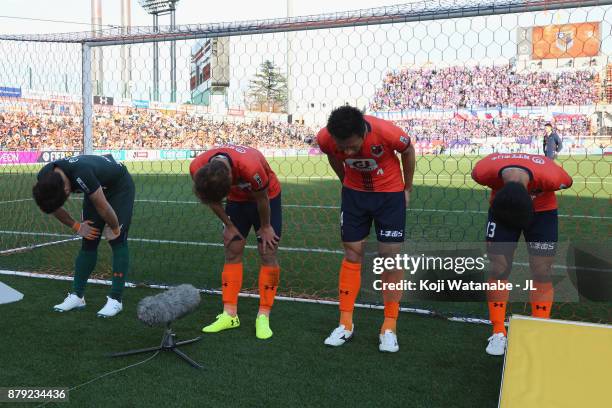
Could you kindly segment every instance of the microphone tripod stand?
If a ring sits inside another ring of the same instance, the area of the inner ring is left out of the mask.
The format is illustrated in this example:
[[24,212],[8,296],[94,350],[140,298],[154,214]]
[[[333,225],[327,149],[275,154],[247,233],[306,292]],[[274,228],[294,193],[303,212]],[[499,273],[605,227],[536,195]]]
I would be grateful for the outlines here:
[[176,342],[176,335],[172,330],[168,322],[160,346],[133,350],[110,354],[109,357],[119,357],[132,355],[156,351],[172,351],[185,361],[195,368],[200,369],[204,367],[192,359],[178,348],[178,347],[196,342],[201,340],[202,336],[193,339]]

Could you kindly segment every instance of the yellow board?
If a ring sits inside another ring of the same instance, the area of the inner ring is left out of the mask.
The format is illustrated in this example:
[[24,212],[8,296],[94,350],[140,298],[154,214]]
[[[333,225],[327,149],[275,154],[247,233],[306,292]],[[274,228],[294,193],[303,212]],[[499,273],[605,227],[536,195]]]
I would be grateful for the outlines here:
[[500,408],[612,408],[612,326],[601,325],[513,316],[510,321],[508,340],[500,399]]

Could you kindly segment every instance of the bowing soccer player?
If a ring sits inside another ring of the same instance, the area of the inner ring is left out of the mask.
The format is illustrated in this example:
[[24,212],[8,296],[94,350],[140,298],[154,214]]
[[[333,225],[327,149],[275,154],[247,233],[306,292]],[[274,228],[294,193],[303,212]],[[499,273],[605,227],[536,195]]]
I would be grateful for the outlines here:
[[[330,346],[341,346],[353,337],[355,329],[353,322],[353,309],[361,284],[361,265],[364,252],[364,240],[368,237],[373,220],[378,244],[379,256],[392,257],[399,253],[405,238],[406,208],[409,201],[415,167],[415,151],[410,139],[403,130],[387,121],[370,116],[364,116],[357,108],[344,106],[334,110],[329,117],[327,126],[318,132],[317,139],[321,151],[327,155],[330,164],[342,183],[341,206],[341,237],[344,249],[344,255],[339,274],[339,324],[323,342]],[[383,292],[384,304],[384,320],[379,333],[379,350],[383,352],[395,352],[399,350],[396,332],[400,294]]]
[[[529,263],[535,289],[530,294],[532,317],[549,318],[553,301],[554,292],[551,277],[551,272],[558,241],[558,221],[557,202],[555,191],[571,187],[572,179],[565,170],[550,159],[538,155],[524,154],[505,154],[495,153],[487,156],[478,162],[472,172],[472,178],[478,183],[492,189],[486,229],[487,252],[490,261],[489,282],[508,283],[517,242],[523,233],[529,254]],[[491,355],[503,355],[506,348],[506,329],[504,323],[509,291],[504,288],[497,290],[490,290],[487,294],[490,319],[493,325],[493,334],[488,340],[486,352]]]
[[[273,334],[269,322],[270,311],[273,305],[279,281],[280,268],[277,259],[277,251],[282,229],[281,194],[280,183],[261,152],[249,147],[231,145],[210,150],[195,158],[190,165],[190,171],[194,184],[194,192],[201,202],[207,205],[224,224],[223,237],[225,262],[222,273],[222,290],[223,312],[217,316],[216,321],[203,328],[202,332],[213,333],[239,327],[240,321],[237,314],[238,306],[238,295],[241,289],[243,274],[243,254],[247,237],[252,227],[256,232],[261,263],[259,274],[259,285],[260,303],[255,325],[257,339],[269,339]],[[225,209],[221,202],[226,199]]]
[[[122,311],[122,295],[129,266],[129,255],[127,239],[132,216],[135,196],[135,188],[132,178],[124,165],[115,161],[112,156],[81,155],[54,161],[44,166],[38,174],[36,183],[33,188],[33,196],[37,205],[44,213],[51,214],[63,224],[69,227],[82,238],[81,247],[75,261],[75,272],[71,291],[62,303],[54,306],[54,310],[61,312],[84,308],[86,304],[84,294],[87,281],[94,269],[97,261],[97,252],[101,236],[105,237],[111,246],[112,254],[112,285],[105,306],[96,313],[101,317],[112,317]],[[62,207],[72,193],[80,193],[84,195],[82,210],[82,220],[77,221]]]

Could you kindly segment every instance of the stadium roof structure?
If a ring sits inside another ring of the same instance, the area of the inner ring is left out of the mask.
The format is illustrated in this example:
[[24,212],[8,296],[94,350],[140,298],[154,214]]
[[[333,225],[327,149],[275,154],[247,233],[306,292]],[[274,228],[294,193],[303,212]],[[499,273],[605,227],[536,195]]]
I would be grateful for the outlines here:
[[193,39],[197,38],[218,37],[279,32],[324,29],[339,27],[371,25],[470,17],[498,14],[541,11],[546,10],[612,5],[612,0],[582,0],[578,1],[568,0],[425,0],[406,4],[342,12],[286,18],[205,24],[178,25],[174,30],[167,26],[160,26],[157,32],[151,26],[117,27],[103,30],[52,34],[24,34],[14,35],[0,34],[0,40],[16,41],[76,43],[86,43],[91,46],[115,45],[120,44]]

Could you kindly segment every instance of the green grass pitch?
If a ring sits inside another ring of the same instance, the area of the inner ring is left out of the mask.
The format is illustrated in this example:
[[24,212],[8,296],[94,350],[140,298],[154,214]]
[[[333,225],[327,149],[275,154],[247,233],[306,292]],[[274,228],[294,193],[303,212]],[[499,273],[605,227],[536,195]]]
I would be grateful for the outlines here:
[[[356,310],[356,340],[339,350],[327,350],[321,342],[336,323],[337,309],[333,306],[277,302],[272,317],[273,339],[269,343],[257,341],[254,336],[255,299],[240,299],[242,328],[210,337],[184,350],[206,364],[206,370],[197,374],[169,354],[76,391],[71,396],[72,406],[149,406],[163,404],[170,406],[331,406],[335,405],[431,407],[454,406],[496,406],[502,362],[483,353],[489,328],[403,314],[399,323],[400,354],[392,357],[378,354],[376,333],[383,316],[380,310]],[[109,321],[94,318],[107,289],[93,284],[88,289],[88,310],[61,316],[50,311],[69,287],[67,282],[0,276],[0,280],[25,293],[25,301],[2,307],[2,322],[6,335],[0,359],[0,386],[19,385],[72,386],[129,363],[140,361],[140,356],[118,361],[105,358],[104,353],[154,345],[161,334],[158,330],[145,328],[134,317],[137,300],[156,291],[142,288],[126,290],[125,313]],[[168,284],[187,282],[203,288],[218,288],[223,259],[220,244],[221,224],[206,208],[196,203],[191,190],[187,161],[166,162],[136,162],[128,164],[138,190],[131,233],[131,266],[129,281]],[[339,238],[339,186],[324,157],[272,158],[271,163],[282,184],[284,228],[280,256],[282,269],[280,291],[290,296],[334,298],[337,290],[337,272],[341,258]],[[488,191],[472,182],[469,174],[478,157],[421,156],[418,161],[407,224],[408,239],[413,242],[428,241],[462,242],[482,240],[486,217]],[[607,240],[612,228],[612,157],[563,157],[561,162],[574,179],[574,187],[559,194],[560,240]],[[0,251],[71,238],[71,232],[39,212],[29,196],[38,166],[0,167]],[[74,241],[0,257],[0,269],[69,275],[79,243]],[[204,295],[202,308],[175,326],[181,338],[195,337],[203,324],[213,319],[220,308],[220,297]],[[257,257],[253,248],[246,251],[244,287],[248,290],[256,288]],[[109,277],[110,252],[103,242],[96,277]],[[71,198],[68,208],[75,216],[79,215],[80,200]],[[478,315],[484,313],[483,305],[459,305]]]

